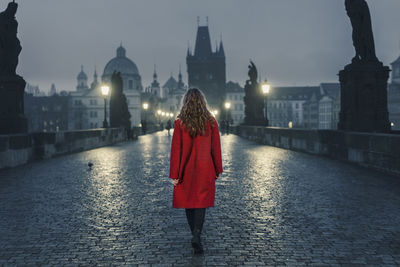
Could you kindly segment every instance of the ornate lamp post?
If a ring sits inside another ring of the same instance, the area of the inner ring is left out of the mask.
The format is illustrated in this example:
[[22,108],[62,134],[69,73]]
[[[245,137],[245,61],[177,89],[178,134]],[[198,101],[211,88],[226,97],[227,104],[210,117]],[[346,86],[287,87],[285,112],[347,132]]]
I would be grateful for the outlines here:
[[267,81],[266,79],[261,85],[262,92],[264,96],[264,100],[265,116],[266,126],[269,126],[268,115],[267,111],[268,101],[268,95],[270,91],[271,86],[270,85]]
[[101,86],[101,92],[104,98],[104,115],[103,128],[107,128],[108,127],[107,118],[107,112],[106,114],[107,106],[107,97],[109,93],[110,89],[111,88],[107,85],[105,84]]

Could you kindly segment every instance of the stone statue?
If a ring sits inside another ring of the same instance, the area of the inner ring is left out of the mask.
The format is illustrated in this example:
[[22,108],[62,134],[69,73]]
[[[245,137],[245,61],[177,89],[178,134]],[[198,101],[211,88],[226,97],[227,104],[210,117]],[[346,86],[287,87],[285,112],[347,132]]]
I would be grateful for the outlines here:
[[250,65],[247,67],[249,68],[248,75],[252,84],[256,83],[257,81],[258,76],[258,72],[256,67],[254,63],[250,60]]
[[385,133],[390,132],[389,116],[387,102],[387,85],[390,69],[381,62],[376,57],[370,12],[366,0],[345,0],[345,7],[353,28],[352,36],[356,54],[351,64],[346,65],[344,69],[339,72],[340,88],[340,103],[341,107],[339,115],[338,129],[345,131],[372,132],[380,132]]
[[19,41],[17,37],[17,33],[18,23],[15,17],[17,10],[18,4],[14,2],[10,2],[7,7],[6,10],[0,13],[0,76],[5,77],[16,76],[16,70],[18,63],[18,57],[20,53],[22,48]]
[[244,101],[245,107],[245,121],[244,119],[246,125],[252,125],[265,126],[266,122],[263,111],[264,107],[264,96],[262,95],[259,83],[257,82],[258,74],[257,69],[254,63],[250,59],[250,65],[248,66],[249,70],[248,72],[249,80],[246,80]]
[[0,134],[5,134],[26,133],[28,129],[27,119],[24,114],[24,91],[26,83],[24,79],[16,74],[16,70],[18,63],[18,57],[22,48],[17,37],[17,33],[18,23],[15,17],[18,8],[18,4],[14,1],[9,3],[5,11],[0,13],[0,96]]
[[367,4],[365,0],[345,0],[345,4],[346,10],[351,22],[353,30],[352,35],[353,40],[353,44],[355,48],[356,54],[352,61],[352,62],[365,61],[378,61],[375,52],[375,48],[372,27],[370,12]]

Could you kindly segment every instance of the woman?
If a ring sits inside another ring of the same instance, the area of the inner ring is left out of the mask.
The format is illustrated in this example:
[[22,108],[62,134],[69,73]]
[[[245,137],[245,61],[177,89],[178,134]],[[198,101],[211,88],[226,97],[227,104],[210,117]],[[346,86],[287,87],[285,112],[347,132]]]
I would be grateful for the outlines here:
[[205,209],[214,206],[215,190],[215,181],[222,172],[221,146],[218,125],[215,119],[207,107],[207,103],[205,98],[200,90],[194,88],[187,91],[183,99],[183,105],[180,113],[174,123],[174,130],[172,139],[169,177],[173,179],[174,188],[173,195],[173,208],[185,208],[186,215],[192,234],[192,246],[196,254],[203,253],[203,249],[200,238],[205,216]]

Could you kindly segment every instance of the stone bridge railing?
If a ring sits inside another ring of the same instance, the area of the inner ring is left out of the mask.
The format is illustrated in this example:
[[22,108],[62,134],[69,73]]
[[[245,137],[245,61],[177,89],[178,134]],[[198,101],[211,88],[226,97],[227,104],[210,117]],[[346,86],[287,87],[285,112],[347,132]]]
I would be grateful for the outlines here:
[[98,147],[114,144],[126,140],[126,131],[122,128],[112,128],[104,129],[81,130],[56,132],[43,132],[9,135],[0,135],[0,169],[14,167],[36,160],[44,159],[66,154],[92,149]]
[[264,144],[291,150],[326,156],[331,158],[353,163],[390,174],[400,176],[400,134],[389,134],[367,133],[349,132],[330,130],[318,130],[292,129],[269,127],[243,126],[234,127],[234,133],[242,137]]

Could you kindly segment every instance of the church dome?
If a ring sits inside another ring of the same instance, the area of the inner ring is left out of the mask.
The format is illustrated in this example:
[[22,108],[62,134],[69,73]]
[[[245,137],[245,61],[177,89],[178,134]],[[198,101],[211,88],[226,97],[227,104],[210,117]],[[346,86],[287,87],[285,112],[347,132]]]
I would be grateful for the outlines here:
[[119,72],[123,75],[139,75],[138,69],[136,65],[133,61],[126,57],[126,52],[125,48],[121,45],[117,50],[117,56],[109,61],[105,66],[103,76],[110,76],[112,75],[114,71]]
[[87,80],[88,78],[86,74],[83,70],[83,66],[81,66],[81,70],[77,77],[78,80]]

